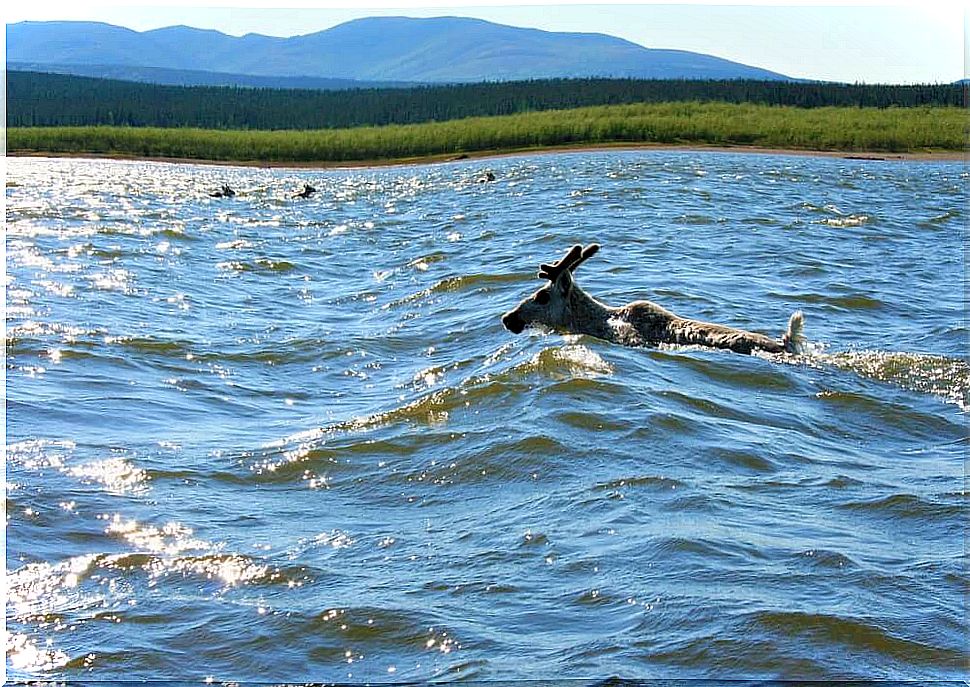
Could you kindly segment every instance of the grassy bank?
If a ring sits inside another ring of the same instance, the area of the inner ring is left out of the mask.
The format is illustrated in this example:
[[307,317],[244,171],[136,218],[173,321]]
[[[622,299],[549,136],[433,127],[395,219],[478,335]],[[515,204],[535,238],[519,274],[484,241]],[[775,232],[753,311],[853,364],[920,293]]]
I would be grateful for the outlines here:
[[581,144],[638,143],[754,146],[793,150],[864,152],[962,151],[966,141],[967,113],[962,108],[823,108],[807,109],[747,104],[703,103],[669,103],[594,107],[406,125],[305,131],[220,131],[193,129],[94,127],[8,128],[7,147],[8,154],[42,153],[108,155],[246,162],[292,163],[374,161]]

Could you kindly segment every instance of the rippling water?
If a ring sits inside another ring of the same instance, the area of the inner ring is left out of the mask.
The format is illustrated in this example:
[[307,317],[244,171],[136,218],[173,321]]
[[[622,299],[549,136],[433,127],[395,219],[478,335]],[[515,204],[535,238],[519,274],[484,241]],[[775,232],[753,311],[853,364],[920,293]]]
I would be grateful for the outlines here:
[[[6,194],[6,378],[7,670],[11,677],[364,682],[565,677],[956,678],[966,677],[965,459],[970,388],[964,291],[967,173],[961,164],[668,151],[575,153],[383,169],[295,170],[76,160],[9,159]],[[515,337],[500,326],[500,315],[536,287],[535,268],[577,241],[604,245],[578,275],[582,286],[611,303],[647,297],[685,315],[780,335],[792,310],[803,309],[812,351],[797,358],[740,355],[692,348],[629,349],[592,339],[532,331]],[[209,197],[224,181],[239,191],[234,199]],[[290,198],[306,181],[319,189],[309,200]],[[487,166],[497,181],[475,183]]]

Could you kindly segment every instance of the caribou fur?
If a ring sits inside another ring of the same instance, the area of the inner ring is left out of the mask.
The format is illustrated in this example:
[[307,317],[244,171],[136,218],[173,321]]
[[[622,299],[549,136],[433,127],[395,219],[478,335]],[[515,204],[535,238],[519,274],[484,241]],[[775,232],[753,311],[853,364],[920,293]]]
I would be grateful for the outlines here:
[[646,346],[664,344],[696,345],[728,349],[740,353],[749,354],[756,350],[772,353],[798,353],[804,345],[802,312],[796,311],[789,320],[787,330],[780,340],[756,333],[721,325],[681,317],[650,301],[635,301],[619,307],[608,306],[583,291],[575,282],[573,276],[575,269],[599,250],[598,243],[584,247],[574,245],[561,260],[551,265],[542,263],[538,276],[550,282],[502,317],[502,323],[510,332],[518,334],[529,325],[543,325],[553,329],[575,334],[584,334],[629,346]]

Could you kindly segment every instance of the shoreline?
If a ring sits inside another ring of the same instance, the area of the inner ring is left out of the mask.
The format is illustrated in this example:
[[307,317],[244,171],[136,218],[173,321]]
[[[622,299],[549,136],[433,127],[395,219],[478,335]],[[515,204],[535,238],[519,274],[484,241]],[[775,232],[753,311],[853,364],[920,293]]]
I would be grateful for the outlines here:
[[621,142],[614,144],[578,144],[490,150],[420,156],[409,158],[394,158],[352,161],[277,161],[255,160],[222,160],[144,156],[100,153],[76,153],[44,151],[6,151],[7,158],[64,158],[144,161],[174,164],[194,164],[216,166],[254,167],[278,169],[345,169],[390,167],[497,159],[526,155],[539,155],[580,152],[635,151],[663,151],[738,153],[761,155],[799,156],[840,158],[850,160],[885,162],[903,161],[936,162],[970,161],[970,151],[932,151],[910,152],[852,151],[796,149],[737,145],[671,144]]

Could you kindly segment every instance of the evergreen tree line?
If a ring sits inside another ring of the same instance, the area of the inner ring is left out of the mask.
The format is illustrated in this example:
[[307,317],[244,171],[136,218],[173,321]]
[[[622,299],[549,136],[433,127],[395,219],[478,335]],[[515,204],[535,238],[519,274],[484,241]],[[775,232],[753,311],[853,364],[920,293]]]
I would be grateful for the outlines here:
[[93,126],[184,127],[224,130],[307,130],[418,123],[604,105],[671,102],[705,102],[746,103],[813,108],[835,106],[888,108],[895,107],[966,106],[966,84],[872,85],[811,82],[735,80],[712,81],[696,80],[566,79],[332,91],[200,86],[169,86],[45,73],[12,71],[7,74],[7,127]]

